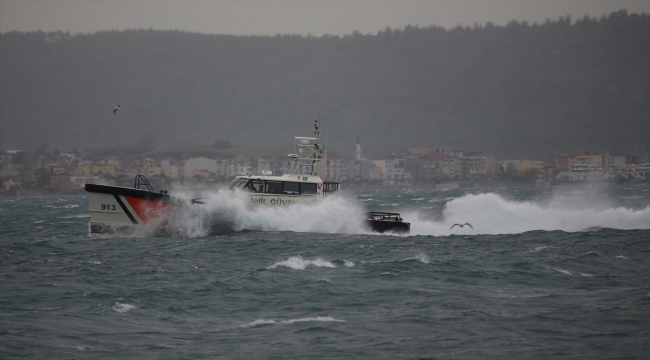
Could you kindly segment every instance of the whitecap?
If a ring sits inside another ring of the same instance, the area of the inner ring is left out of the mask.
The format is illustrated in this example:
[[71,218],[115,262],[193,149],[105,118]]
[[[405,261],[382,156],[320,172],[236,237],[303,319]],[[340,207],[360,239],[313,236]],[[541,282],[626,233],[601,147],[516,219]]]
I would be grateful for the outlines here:
[[336,319],[332,317],[328,316],[323,317],[319,316],[315,317],[310,317],[304,318],[294,319],[283,321],[280,323],[286,324],[290,324],[302,322],[320,321],[325,322],[345,322],[345,320]]
[[348,267],[352,267],[356,265],[352,262],[347,260],[344,260],[344,266]]
[[549,247],[545,246],[538,246],[533,249],[528,251],[529,252],[538,252]]
[[614,258],[618,259],[629,259],[623,255],[619,255]]
[[65,209],[76,208],[80,206],[77,204],[70,204],[72,205],[56,206],[50,205],[46,205],[47,208],[58,209]]
[[488,296],[499,298],[534,298],[543,297],[548,295],[547,293],[539,292],[515,291],[500,291],[498,290],[493,292],[488,292]]
[[599,255],[594,251],[590,251],[582,255],[581,254],[581,258],[583,256],[591,255],[592,254]]
[[345,320],[337,319],[330,316],[318,316],[314,317],[309,317],[279,321],[262,319],[259,319],[243,325],[239,325],[239,327],[244,328],[248,328],[266,325],[281,324],[290,324],[306,322],[345,322]]
[[424,264],[428,264],[430,263],[430,259],[426,254],[422,253],[419,254],[414,257],[405,259],[408,261],[409,260],[416,260]]
[[72,347],[80,351],[92,350],[93,348],[89,346],[81,345],[73,345]]
[[336,266],[330,262],[319,258],[312,260],[306,260],[299,256],[295,256],[288,259],[274,264],[266,269],[274,269],[278,267],[284,267],[297,270],[303,270],[310,265],[318,267],[336,268]]
[[552,269],[554,270],[567,275],[572,275],[572,273],[570,271],[561,269],[553,268]]
[[121,313],[126,313],[136,308],[134,305],[130,305],[130,304],[116,302],[114,306],[111,308],[115,311]]
[[272,320],[259,319],[249,323],[241,325],[238,326],[242,328],[247,328],[260,326],[265,325],[276,324],[276,321]]
[[84,218],[88,218],[91,216],[88,214],[76,214],[78,215],[73,215],[62,217],[63,219],[67,219]]

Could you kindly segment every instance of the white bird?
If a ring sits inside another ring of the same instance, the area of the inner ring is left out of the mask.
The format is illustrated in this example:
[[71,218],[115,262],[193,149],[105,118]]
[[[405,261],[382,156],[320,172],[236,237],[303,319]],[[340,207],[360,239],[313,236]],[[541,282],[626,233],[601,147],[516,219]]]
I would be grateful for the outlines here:
[[121,104],[119,104],[113,111],[114,115],[118,116],[117,115],[117,111],[121,110]]
[[191,265],[192,266],[196,269],[198,270],[199,269],[205,266],[201,266]]
[[464,223],[466,224],[456,224],[452,225],[452,227],[450,227],[450,231],[453,227],[458,226],[461,227],[461,228],[465,226],[466,225],[467,225],[471,228],[473,229],[472,225],[468,223]]

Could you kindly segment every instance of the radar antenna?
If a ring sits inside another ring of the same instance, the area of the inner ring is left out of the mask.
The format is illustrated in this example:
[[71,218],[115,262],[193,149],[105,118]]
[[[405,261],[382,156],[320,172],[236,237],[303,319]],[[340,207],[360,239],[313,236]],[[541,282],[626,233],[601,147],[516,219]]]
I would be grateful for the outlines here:
[[320,131],[320,114],[319,118],[315,120],[313,125],[314,137],[295,137],[294,150],[297,150],[297,154],[289,154],[292,164],[288,174],[314,175],[318,175],[318,162],[323,160],[323,146],[319,143]]

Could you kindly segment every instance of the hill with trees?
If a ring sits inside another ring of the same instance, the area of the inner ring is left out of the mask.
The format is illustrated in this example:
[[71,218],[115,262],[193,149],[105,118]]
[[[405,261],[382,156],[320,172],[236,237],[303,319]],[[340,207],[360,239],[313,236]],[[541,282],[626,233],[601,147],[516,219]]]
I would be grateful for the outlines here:
[[[480,150],[500,156],[549,158],[559,153],[590,150],[619,153],[650,145],[650,14],[629,14],[623,10],[598,19],[586,17],[573,21],[567,16],[540,24],[512,21],[505,26],[483,25],[446,29],[434,26],[386,29],[375,34],[354,33],[347,36],[237,36],[149,30],[112,31],[73,35],[67,33],[15,32],[0,34],[0,148],[14,147],[28,149],[43,146],[59,149],[129,147],[142,142],[158,147],[193,142],[211,144],[224,138],[233,143],[286,144],[295,136],[311,134],[312,121],[320,115],[331,148],[342,154],[352,154],[359,134],[365,154],[381,155],[409,147],[450,147],[463,150]],[[123,105],[117,116],[111,112],[118,103]]]

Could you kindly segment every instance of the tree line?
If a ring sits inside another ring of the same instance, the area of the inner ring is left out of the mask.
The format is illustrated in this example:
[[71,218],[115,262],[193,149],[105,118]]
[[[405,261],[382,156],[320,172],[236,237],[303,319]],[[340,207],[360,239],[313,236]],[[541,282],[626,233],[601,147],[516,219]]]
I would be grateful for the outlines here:
[[[342,154],[353,152],[359,134],[365,155],[381,155],[409,147],[448,147],[471,151],[479,150],[505,157],[551,157],[556,154],[577,151],[629,152],[641,146],[650,148],[650,15],[620,11],[598,18],[585,17],[574,21],[568,16],[534,25],[514,20],[504,26],[487,24],[452,28],[410,26],[385,29],[374,34],[326,35],[318,37],[293,35],[259,36],[209,35],[179,31],[133,30],[71,35],[63,32],[13,32],[0,34],[0,148],[12,147],[31,149],[41,146],[61,148],[124,148],[146,143],[159,146],[196,141],[213,143],[224,138],[233,143],[288,143],[294,136],[310,134],[312,121],[320,115],[330,148]],[[114,116],[112,109],[120,103],[123,109]]]

